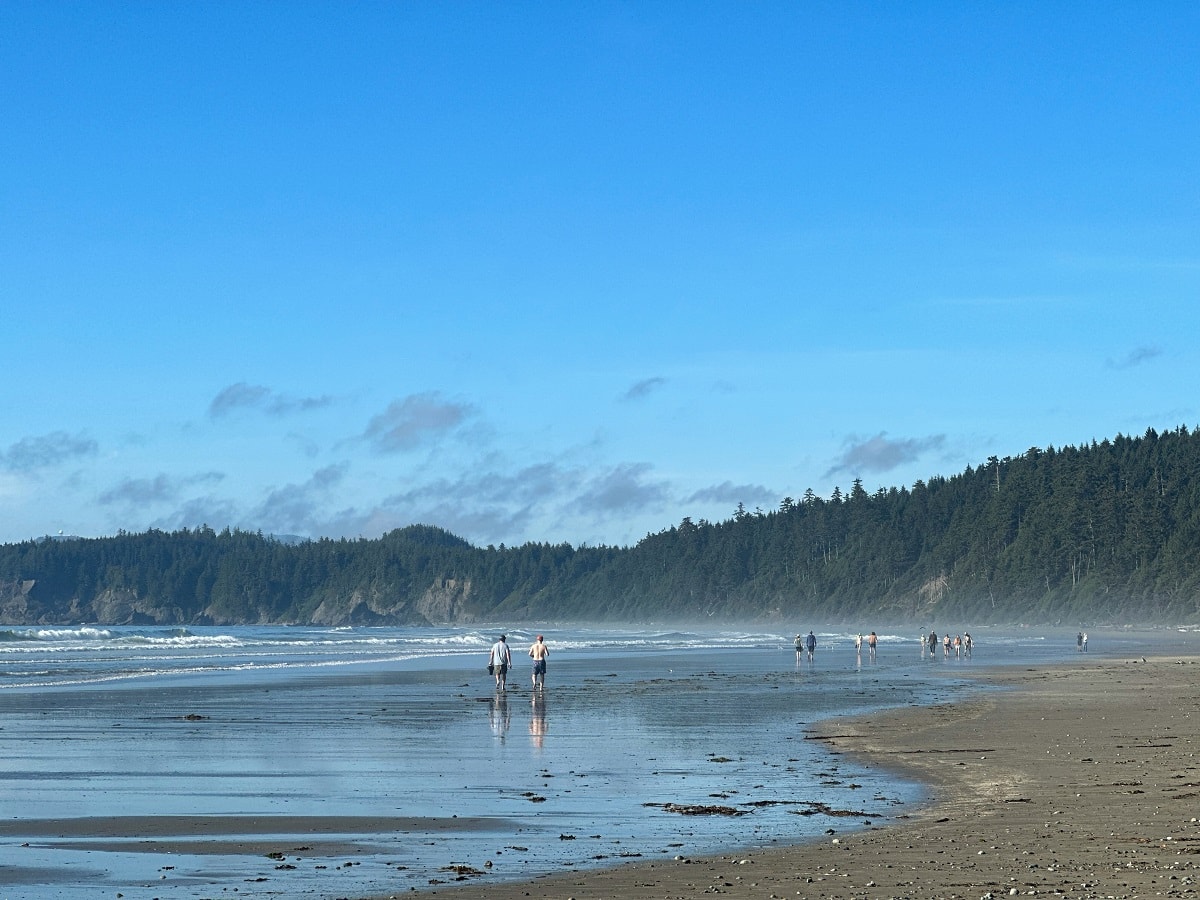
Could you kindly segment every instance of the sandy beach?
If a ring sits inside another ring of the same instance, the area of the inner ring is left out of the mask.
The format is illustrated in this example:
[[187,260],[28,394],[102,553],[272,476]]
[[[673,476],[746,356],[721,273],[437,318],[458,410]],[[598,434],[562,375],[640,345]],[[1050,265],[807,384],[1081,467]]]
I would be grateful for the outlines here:
[[[921,780],[931,786],[931,801],[918,809],[860,831],[844,830],[812,845],[736,855],[633,864],[611,870],[554,875],[524,883],[487,886],[489,900],[540,898],[679,900],[716,894],[736,898],[993,898],[1024,895],[1081,898],[1200,897],[1200,658],[1174,657],[1093,660],[1081,664],[981,671],[976,674],[1011,689],[959,704],[896,710],[867,721],[836,719],[825,722],[811,735],[843,753]],[[479,886],[438,886],[434,892],[440,897],[479,897]]]
[[[237,892],[282,898],[452,897],[527,898],[691,898],[714,893],[773,900],[785,898],[1186,897],[1200,893],[1200,764],[1196,757],[1200,664],[1193,633],[1107,633],[1102,653],[1077,653],[1070,634],[988,632],[986,659],[922,658],[896,637],[884,645],[878,664],[856,662],[849,639],[834,634],[816,665],[793,663],[791,647],[768,636],[752,648],[714,636],[671,634],[669,645],[629,651],[630,635],[573,634],[544,696],[516,680],[507,698],[476,690],[454,655],[356,663],[359,653],[429,644],[433,633],[277,634],[251,631],[164,642],[146,678],[0,692],[5,814],[0,820],[0,899],[30,897],[204,900]],[[94,639],[84,635],[26,661],[36,642],[16,643],[10,668],[106,678],[145,658],[144,637]]]

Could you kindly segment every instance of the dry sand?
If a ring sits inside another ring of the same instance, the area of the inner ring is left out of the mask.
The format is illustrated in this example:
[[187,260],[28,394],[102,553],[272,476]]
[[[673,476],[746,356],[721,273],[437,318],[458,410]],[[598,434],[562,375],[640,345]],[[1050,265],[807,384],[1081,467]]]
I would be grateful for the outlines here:
[[836,719],[823,723],[813,738],[828,741],[834,750],[921,779],[931,787],[932,801],[918,810],[865,831],[846,831],[813,845],[719,857],[636,864],[611,870],[557,874],[517,884],[440,886],[433,890],[440,899],[487,896],[490,900],[630,898],[669,900],[717,895],[733,898],[993,898],[1031,895],[1076,898],[1200,897],[1200,659],[1174,657],[1073,662],[1062,666],[988,671],[987,679],[1012,689],[960,704],[898,710],[867,720]]

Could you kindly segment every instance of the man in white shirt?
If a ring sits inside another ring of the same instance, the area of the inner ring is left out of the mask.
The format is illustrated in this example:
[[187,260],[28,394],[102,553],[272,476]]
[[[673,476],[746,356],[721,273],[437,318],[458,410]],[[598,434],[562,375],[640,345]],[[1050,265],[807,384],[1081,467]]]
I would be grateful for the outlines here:
[[493,667],[497,690],[506,690],[506,677],[508,668],[511,664],[511,652],[506,642],[506,635],[501,635],[496,643],[492,645],[489,655],[489,665]]

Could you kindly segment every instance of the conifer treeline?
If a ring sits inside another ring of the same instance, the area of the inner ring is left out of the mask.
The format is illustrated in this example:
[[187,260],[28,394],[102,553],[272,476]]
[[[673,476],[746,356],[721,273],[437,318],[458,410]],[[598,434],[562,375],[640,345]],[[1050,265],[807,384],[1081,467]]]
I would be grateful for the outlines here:
[[156,531],[97,539],[43,540],[0,546],[0,621],[7,623],[265,623],[364,624],[493,621],[703,621],[715,623],[782,620],[922,622],[947,619],[985,623],[1200,622],[1200,430],[1176,429],[989,460],[958,475],[868,494],[857,479],[846,493],[785,499],[772,511],[738,509],[726,522],[684,521],[626,548],[533,544],[478,548],[438,528],[414,525],[373,540],[320,540],[291,545],[248,532],[204,528],[167,533]]

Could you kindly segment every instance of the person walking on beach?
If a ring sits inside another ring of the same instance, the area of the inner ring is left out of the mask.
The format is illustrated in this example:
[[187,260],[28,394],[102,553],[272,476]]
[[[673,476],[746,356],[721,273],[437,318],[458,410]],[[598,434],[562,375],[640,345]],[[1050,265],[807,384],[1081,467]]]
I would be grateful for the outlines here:
[[875,663],[877,646],[877,636],[875,631],[871,631],[867,639],[869,654],[869,660]]
[[809,662],[813,662],[816,645],[816,639],[814,634],[810,629],[810,631],[805,639],[805,644],[807,652],[807,658]]
[[801,656],[803,651],[804,641],[802,634],[796,634],[794,644],[797,663],[801,660]]
[[1088,637],[1087,633],[1082,633],[1081,640],[1081,648],[1083,652],[1087,652]]
[[938,638],[936,632],[931,630],[928,637],[928,642],[930,658],[936,658],[936,651],[938,644]]
[[544,687],[547,659],[549,652],[548,648],[545,644],[543,636],[539,634],[535,642],[529,649],[528,654],[533,660],[532,680],[533,688]]
[[969,633],[964,632],[964,653],[965,657],[970,658],[972,654],[973,646],[973,641]]
[[1082,652],[1083,648],[1083,642],[1084,636],[1082,632],[1078,632],[1077,635],[1077,652]]
[[502,634],[496,643],[492,645],[489,655],[489,663],[494,669],[497,690],[506,690],[506,677],[508,668],[511,664],[511,652],[506,642],[506,636]]

